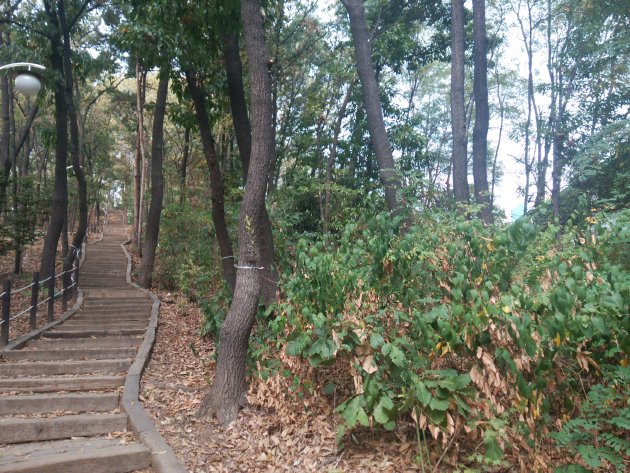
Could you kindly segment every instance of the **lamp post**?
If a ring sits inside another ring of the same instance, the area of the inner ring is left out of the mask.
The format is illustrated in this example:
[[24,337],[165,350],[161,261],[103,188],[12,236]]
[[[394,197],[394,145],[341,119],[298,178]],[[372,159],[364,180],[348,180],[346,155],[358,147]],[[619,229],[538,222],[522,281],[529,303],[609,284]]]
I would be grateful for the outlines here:
[[16,90],[24,95],[29,97],[37,95],[41,88],[41,81],[38,76],[31,71],[32,68],[44,70],[47,69],[43,66],[38,64],[25,62],[15,63],[0,66],[0,71],[17,68],[27,68],[26,71],[19,72],[15,79],[15,86]]

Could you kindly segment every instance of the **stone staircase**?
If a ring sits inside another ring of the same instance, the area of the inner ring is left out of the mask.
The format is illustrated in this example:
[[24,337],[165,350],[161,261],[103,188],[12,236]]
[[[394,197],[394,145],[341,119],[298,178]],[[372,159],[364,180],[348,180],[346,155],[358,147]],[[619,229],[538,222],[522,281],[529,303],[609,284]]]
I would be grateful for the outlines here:
[[151,471],[151,451],[137,440],[129,428],[130,423],[121,403],[125,378],[141,343],[150,319],[153,302],[150,296],[126,283],[127,259],[119,245],[127,239],[120,215],[113,213],[101,242],[89,246],[86,259],[80,273],[80,285],[84,294],[84,301],[78,312],[37,339],[31,340],[21,349],[8,350],[0,353],[0,473],[42,473],[120,473],[136,471]]

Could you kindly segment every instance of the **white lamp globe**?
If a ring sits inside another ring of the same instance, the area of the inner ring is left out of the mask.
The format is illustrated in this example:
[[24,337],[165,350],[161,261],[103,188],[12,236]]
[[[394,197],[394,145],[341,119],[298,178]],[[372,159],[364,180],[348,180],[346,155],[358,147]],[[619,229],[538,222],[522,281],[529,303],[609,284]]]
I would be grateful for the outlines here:
[[29,97],[36,96],[39,92],[41,88],[41,82],[39,78],[35,75],[31,73],[27,72],[21,72],[15,79],[15,86],[18,91],[24,95]]

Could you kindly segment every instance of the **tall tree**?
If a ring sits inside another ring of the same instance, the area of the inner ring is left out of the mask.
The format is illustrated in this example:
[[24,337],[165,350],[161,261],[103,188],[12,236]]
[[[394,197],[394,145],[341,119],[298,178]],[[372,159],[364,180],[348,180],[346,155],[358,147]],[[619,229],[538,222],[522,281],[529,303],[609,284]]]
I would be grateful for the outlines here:
[[245,36],[251,94],[251,110],[252,144],[246,187],[239,218],[239,257],[235,293],[230,309],[221,329],[216,371],[210,392],[200,407],[199,416],[213,411],[221,424],[226,425],[235,419],[241,406],[245,403],[246,387],[245,376],[248,341],[255,317],[261,287],[260,250],[256,236],[263,211],[269,166],[275,152],[275,142],[273,124],[273,110],[269,69],[269,52],[266,45],[261,8],[258,0],[241,0],[241,13]]
[[193,101],[207,165],[210,177],[212,209],[212,216],[220,252],[224,279],[230,292],[233,293],[236,282],[236,272],[234,266],[234,254],[231,240],[229,234],[225,214],[224,189],[223,176],[219,164],[219,160],[208,114],[205,94],[195,71],[191,68],[185,68],[185,74],[189,91]]
[[364,105],[367,113],[368,127],[374,151],[379,168],[379,176],[384,188],[386,204],[392,213],[399,213],[402,209],[399,193],[401,189],[400,179],[396,170],[391,147],[385,126],[378,85],[372,59],[370,40],[364,6],[362,0],[341,0],[348,13],[355,52],[357,69],[362,88]]
[[452,152],[453,186],[454,196],[457,201],[464,202],[469,202],[468,169],[465,96],[465,13],[463,0],[452,0],[451,35],[451,115],[453,143]]
[[475,119],[473,133],[473,173],[475,197],[476,203],[482,205],[479,215],[486,223],[493,223],[492,210],[490,206],[490,199],[487,172],[488,146],[489,112],[487,74],[488,69],[487,52],[487,41],[485,7],[485,0],[473,0],[473,35],[474,81],[473,85],[475,104]]
[[153,121],[151,151],[151,198],[146,227],[142,261],[139,280],[139,285],[145,288],[151,287],[155,256],[159,235],[161,215],[163,204],[163,192],[164,188],[163,175],[163,166],[164,122],[168,92],[169,74],[168,66],[163,66],[160,71]]
[[[70,137],[70,154],[73,170],[77,183],[79,211],[79,223],[73,238],[72,245],[75,249],[79,249],[87,230],[88,209],[87,192],[87,184],[79,153],[79,136],[78,119],[74,99],[74,79],[70,31],[71,25],[68,20],[64,0],[57,0],[57,8],[60,28],[63,40],[63,67],[65,90],[65,97],[69,123]],[[71,266],[74,259],[74,252],[69,252],[66,258],[65,267]],[[85,2],[82,9],[77,16],[78,17],[89,2]]]
[[[232,121],[241,159],[243,179],[246,183],[249,168],[251,149],[251,127],[248,115],[246,100],[242,77],[242,66],[240,55],[238,37],[235,33],[224,33],[223,40],[224,64],[226,72],[228,91],[232,116]],[[265,304],[270,304],[275,298],[277,287],[278,275],[275,269],[274,243],[271,222],[266,207],[263,206],[258,238],[260,243],[260,254],[263,277],[261,295]]]
[[67,180],[68,132],[68,114],[65,93],[63,50],[63,45],[61,29],[57,12],[50,0],[44,0],[44,5],[50,31],[50,59],[54,73],[55,128],[56,132],[55,157],[54,188],[51,205],[50,219],[45,237],[41,260],[40,273],[43,279],[54,274],[55,261],[57,246],[60,237],[66,220],[68,195]]

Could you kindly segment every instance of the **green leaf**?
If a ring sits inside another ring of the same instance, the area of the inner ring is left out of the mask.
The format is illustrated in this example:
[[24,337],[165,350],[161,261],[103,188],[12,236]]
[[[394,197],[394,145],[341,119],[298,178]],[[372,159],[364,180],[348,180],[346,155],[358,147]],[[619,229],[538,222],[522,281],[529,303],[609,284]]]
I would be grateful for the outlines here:
[[430,402],[429,407],[431,409],[441,411],[446,411],[448,408],[449,404],[449,400],[447,399],[440,399],[436,397],[433,397]]
[[390,421],[389,415],[387,411],[381,403],[379,403],[374,410],[374,419],[379,423],[384,425]]
[[373,349],[377,349],[383,345],[384,343],[384,338],[378,333],[374,332],[371,334],[370,341],[370,345]]
[[358,422],[365,427],[369,427],[369,419],[363,407],[359,407],[357,417]]
[[392,362],[397,366],[402,367],[405,365],[406,359],[404,354],[402,350],[398,347],[394,345],[391,346],[391,352],[390,350],[389,356]]
[[416,390],[416,397],[420,403],[424,406],[428,406],[431,400],[432,396],[431,392],[427,388],[425,384],[421,381],[418,381],[415,386]]

